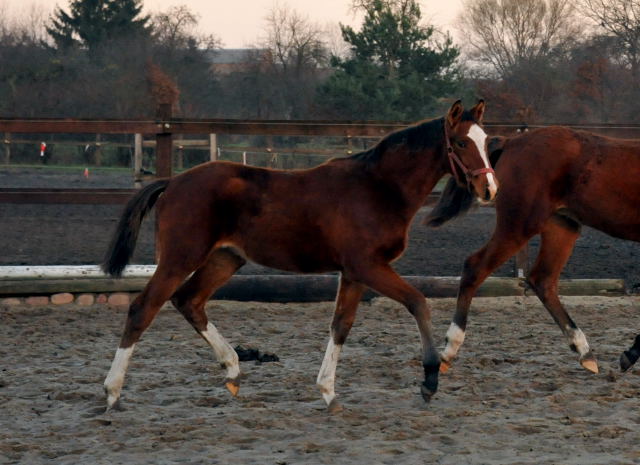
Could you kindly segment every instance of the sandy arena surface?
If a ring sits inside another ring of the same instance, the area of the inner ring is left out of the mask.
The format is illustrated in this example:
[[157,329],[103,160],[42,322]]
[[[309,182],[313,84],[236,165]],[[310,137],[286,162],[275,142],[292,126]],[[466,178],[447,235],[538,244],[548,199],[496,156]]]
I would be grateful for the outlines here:
[[[105,414],[102,385],[120,337],[126,310],[104,307],[0,307],[0,464],[313,464],[640,464],[639,425],[640,366],[621,376],[616,362],[640,328],[637,322],[640,296],[615,298],[565,298],[570,313],[585,332],[600,362],[600,375],[592,375],[581,368],[552,320],[535,297],[474,299],[467,340],[453,369],[441,378],[440,391],[428,406],[420,398],[419,336],[413,320],[403,308],[385,298],[363,303],[338,367],[336,389],[345,411],[329,415],[314,383],[327,341],[333,303],[283,305],[211,301],[207,313],[231,343],[278,355],[279,363],[242,362],[244,376],[239,398],[231,398],[223,386],[224,375],[207,346],[171,306],[162,311],[135,351],[123,392],[123,410]],[[122,207],[110,205],[0,205],[1,264],[99,264]],[[408,249],[395,268],[403,275],[458,276],[463,260],[489,238],[494,222],[494,210],[482,208],[440,230],[429,230],[420,225],[425,208],[413,224]],[[640,290],[640,244],[616,240],[586,227],[562,276],[573,278],[624,278],[632,291]],[[112,172],[94,173],[86,180],[81,174],[0,168],[0,187],[130,187],[130,180]],[[453,299],[434,299],[434,333],[441,348],[454,305]],[[134,262],[153,262],[153,225],[146,221]],[[245,273],[274,273],[254,265],[241,269]],[[513,273],[509,262],[494,273],[503,276]]]
[[[224,376],[211,351],[174,309],[164,308],[135,351],[123,392],[123,410],[104,413],[103,381],[116,348],[125,316],[125,310],[94,307],[0,308],[0,464],[368,464],[640,464],[639,425],[640,366],[621,376],[616,360],[636,335],[640,298],[564,298],[570,312],[584,330],[601,364],[599,376],[583,371],[555,325],[535,297],[475,299],[467,339],[455,366],[441,378],[440,391],[428,406],[420,398],[419,337],[411,316],[395,302],[380,298],[362,305],[338,367],[336,389],[345,410],[329,415],[314,384],[327,339],[333,304],[275,304],[211,301],[207,313],[231,343],[276,354],[281,361],[273,363],[242,362],[243,378],[239,398],[231,398],[222,385]],[[454,303],[452,299],[433,300],[434,332],[441,347]]]

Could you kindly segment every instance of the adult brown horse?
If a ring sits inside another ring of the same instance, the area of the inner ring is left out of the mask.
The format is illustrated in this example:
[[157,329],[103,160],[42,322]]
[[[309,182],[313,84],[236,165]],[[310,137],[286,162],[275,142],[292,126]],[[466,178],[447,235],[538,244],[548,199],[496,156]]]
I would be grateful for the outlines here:
[[396,274],[389,264],[401,255],[407,245],[407,231],[412,219],[439,179],[452,170],[461,183],[481,198],[491,199],[496,195],[497,184],[486,154],[486,135],[480,126],[485,108],[482,101],[466,112],[459,101],[453,104],[445,117],[424,122],[390,134],[369,150],[344,159],[333,159],[312,169],[285,171],[258,168],[225,162],[213,162],[201,165],[170,179],[157,181],[145,187],[130,200],[120,221],[103,265],[104,272],[119,276],[132,255],[141,221],[153,205],[157,203],[157,269],[146,287],[130,306],[123,335],[105,383],[108,409],[119,399],[126,369],[134,347],[165,301],[169,299],[213,349],[217,358],[226,369],[228,388],[234,396],[238,390],[239,365],[237,354],[207,319],[204,306],[215,290],[221,286],[248,260],[273,268],[301,273],[339,271],[341,276],[329,342],[317,381],[329,409],[335,408],[334,380],[338,356],[354,320],[356,309],[366,286],[403,304],[415,318],[421,336],[425,379],[420,389],[426,401],[436,392],[440,359],[432,341],[429,308],[423,295]]
[[[582,332],[567,313],[558,296],[558,279],[580,233],[581,225],[587,225],[616,237],[640,242],[640,140],[617,139],[562,127],[539,128],[511,138],[491,138],[488,145],[491,160],[501,181],[501,191],[496,201],[496,227],[489,242],[466,260],[461,278],[455,314],[448,332],[446,346],[441,355],[441,371],[445,371],[455,357],[464,339],[469,307],[477,288],[493,271],[518,251],[536,234],[541,236],[540,250],[527,281],[568,339],[571,348],[579,354],[580,362],[586,369],[598,373],[597,363]],[[470,195],[450,182],[445,188],[439,202],[425,220],[428,225],[437,226],[467,211],[474,202]],[[621,355],[621,369],[626,370],[637,360],[640,353],[640,335],[632,348]]]

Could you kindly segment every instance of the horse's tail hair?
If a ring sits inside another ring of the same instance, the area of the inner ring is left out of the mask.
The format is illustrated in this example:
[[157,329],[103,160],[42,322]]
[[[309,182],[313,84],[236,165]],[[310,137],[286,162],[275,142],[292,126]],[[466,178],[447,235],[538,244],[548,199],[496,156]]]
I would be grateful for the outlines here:
[[167,188],[170,180],[165,179],[154,182],[144,187],[129,200],[120,219],[116,230],[112,238],[103,263],[101,267],[104,272],[115,277],[120,277],[124,269],[133,255],[139,232],[144,216],[149,212],[156,202],[161,193]]
[[[425,217],[424,222],[428,227],[436,228],[451,220],[460,216],[468,212],[474,204],[475,197],[467,188],[459,186],[454,178],[450,178],[444,188],[437,203],[430,213]],[[506,141],[505,137],[497,136],[491,138],[488,143],[489,158],[492,166],[495,167],[500,159]]]
[[474,200],[474,195],[465,187],[459,186],[455,178],[450,178],[444,188],[437,203],[430,213],[425,217],[424,222],[428,227],[435,228],[439,227],[450,220],[466,213],[472,207]]

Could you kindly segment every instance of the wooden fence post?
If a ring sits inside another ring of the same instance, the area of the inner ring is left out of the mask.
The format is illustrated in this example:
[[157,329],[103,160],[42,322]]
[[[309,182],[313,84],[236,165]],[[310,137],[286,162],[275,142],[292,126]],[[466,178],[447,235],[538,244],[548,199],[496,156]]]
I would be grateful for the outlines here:
[[139,132],[134,135],[134,187],[141,187],[142,169],[142,161],[143,153],[142,149],[143,137]]
[[180,134],[176,136],[177,149],[176,160],[176,169],[180,171],[184,170],[184,145],[181,143],[184,138],[185,137],[181,134]]
[[94,162],[97,167],[101,166],[102,162],[102,155],[101,140],[101,136],[100,134],[96,134],[95,150],[94,155]]
[[515,257],[514,275],[518,278],[523,278],[528,276],[529,270],[529,242],[523,247],[523,248],[519,250]]
[[160,104],[158,107],[157,116],[159,123],[162,127],[158,128],[158,133],[156,133],[156,176],[160,178],[171,177],[172,173],[172,130],[170,121],[172,116],[172,104]]
[[209,135],[210,143],[210,161],[217,161],[218,157],[217,139],[217,135],[215,134],[211,134]]
[[11,133],[6,132],[4,136],[3,147],[4,145],[4,163],[8,165],[9,163],[10,165],[11,153]]

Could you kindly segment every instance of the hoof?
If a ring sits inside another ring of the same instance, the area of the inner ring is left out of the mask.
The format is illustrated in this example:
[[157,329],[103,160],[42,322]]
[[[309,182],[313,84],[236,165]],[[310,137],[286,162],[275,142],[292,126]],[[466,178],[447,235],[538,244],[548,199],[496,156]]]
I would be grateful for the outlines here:
[[439,368],[439,372],[442,374],[446,373],[450,368],[451,367],[451,363],[444,360],[441,360],[440,366]]
[[107,402],[107,406],[104,412],[104,414],[106,414],[112,411],[124,411],[125,409],[122,404],[120,400],[121,399],[118,399],[112,403]]
[[630,351],[626,351],[621,354],[620,359],[620,367],[622,372],[625,372],[631,368],[637,360],[639,358],[637,357],[634,358]]
[[580,360],[580,364],[587,370],[591,372],[596,374],[599,373],[598,365],[596,360],[592,356],[588,356],[588,358],[584,358]]
[[107,398],[106,400],[107,404],[106,408],[105,413],[111,410],[116,410],[120,409],[120,397],[119,393],[115,390],[111,389],[104,385],[104,391]]
[[233,397],[237,397],[239,390],[239,383],[238,381],[234,379],[235,380],[228,380],[225,382],[225,386],[229,391]]
[[429,403],[431,399],[435,393],[435,391],[433,391],[428,388],[423,384],[421,384],[421,394],[423,398],[426,403]]
[[339,413],[339,412],[343,411],[343,407],[341,403],[334,398],[328,405],[327,408],[328,413],[333,414]]

